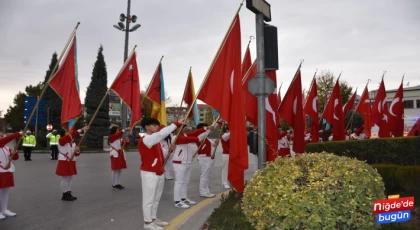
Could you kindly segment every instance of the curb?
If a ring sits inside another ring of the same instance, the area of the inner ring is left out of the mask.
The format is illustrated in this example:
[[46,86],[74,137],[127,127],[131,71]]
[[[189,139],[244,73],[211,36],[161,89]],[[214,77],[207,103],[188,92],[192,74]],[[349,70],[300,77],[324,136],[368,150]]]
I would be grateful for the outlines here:
[[[221,199],[222,195],[226,195],[229,194],[230,189],[216,195],[215,197],[207,199],[197,204],[186,210],[176,217],[174,219],[170,220],[170,225],[167,226],[163,229],[168,230],[176,230],[180,228],[184,223],[196,213],[201,210],[205,208],[214,202]],[[203,225],[205,224],[204,222]]]

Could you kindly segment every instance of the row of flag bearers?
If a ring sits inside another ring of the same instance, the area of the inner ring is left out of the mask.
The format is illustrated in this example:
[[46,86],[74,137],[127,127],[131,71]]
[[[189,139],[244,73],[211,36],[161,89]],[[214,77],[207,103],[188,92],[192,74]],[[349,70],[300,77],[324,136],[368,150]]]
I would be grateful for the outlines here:
[[[141,157],[140,174],[142,186],[142,200],[144,223],[144,229],[161,229],[169,223],[157,218],[158,205],[164,188],[165,177],[170,179],[169,168],[171,162],[175,172],[174,195],[174,206],[180,208],[186,208],[196,203],[188,198],[187,189],[191,175],[191,164],[194,157],[190,144],[196,144],[198,148],[198,158],[201,166],[199,192],[202,197],[214,197],[209,188],[209,177],[214,161],[214,150],[221,142],[223,164],[222,183],[225,188],[233,187],[241,194],[244,189],[244,172],[248,167],[246,120],[257,126],[257,99],[248,92],[248,83],[256,74],[256,62],[252,63],[248,44],[244,60],[241,59],[241,36],[239,8],[232,21],[224,39],[196,95],[190,69],[182,101],[190,107],[185,118],[197,118],[196,100],[199,99],[214,108],[220,118],[229,125],[221,137],[212,141],[207,137],[216,125],[223,127],[217,117],[214,125],[200,124],[195,120],[198,129],[189,132],[184,128],[188,121],[184,119],[169,125],[166,120],[165,89],[161,59],[146,93],[148,100],[153,101],[152,118],[142,118],[139,72],[137,66],[135,50],[131,53],[108,91],[113,90],[131,111],[131,122],[126,130],[112,129],[109,138],[113,189],[124,189],[120,181],[121,173],[127,166],[123,147],[129,144],[129,140],[123,138],[123,132],[132,129],[138,122],[146,130],[146,134],[138,141],[138,150]],[[301,62],[282,102],[279,92],[274,92],[267,97],[266,102],[267,131],[266,135],[267,151],[267,161],[273,161],[279,156],[283,157],[290,156],[290,152],[303,153],[309,136],[305,134],[305,115],[311,116],[310,139],[315,142],[319,141],[319,118],[325,119],[333,128],[333,140],[345,140],[344,118],[347,111],[354,109],[354,96],[343,108],[342,104],[338,78],[321,117],[319,116],[315,75],[307,99],[302,93]],[[66,55],[57,72],[49,78],[48,84],[63,100],[61,115],[61,122],[65,133],[59,136],[55,134],[49,136],[52,152],[52,159],[58,159],[56,174],[61,177],[62,200],[73,201],[77,199],[71,192],[72,177],[77,174],[76,159],[81,154],[79,144],[74,139],[83,133],[83,138],[88,130],[107,94],[105,94],[100,105],[87,126],[75,131],[75,123],[82,114],[78,83],[75,34],[78,24],[72,34]],[[390,131],[396,136],[400,135],[403,110],[402,99],[402,85],[389,109],[385,101],[383,79],[373,106],[371,106],[366,85],[359,104],[355,111],[364,116],[365,134],[370,137],[370,127],[375,123],[381,128],[380,137],[386,137]],[[15,214],[7,210],[8,188],[13,186],[13,163],[4,163],[19,159],[15,151],[1,146],[13,139],[21,136],[20,132],[0,139],[1,152],[0,157],[0,198],[2,215],[11,216]],[[281,118],[293,128],[293,147],[290,151],[290,136],[285,132],[278,132]],[[273,80],[277,89],[276,71],[270,71],[265,74]],[[396,124],[387,130],[388,124]],[[52,143],[56,143],[57,148],[53,147]]]

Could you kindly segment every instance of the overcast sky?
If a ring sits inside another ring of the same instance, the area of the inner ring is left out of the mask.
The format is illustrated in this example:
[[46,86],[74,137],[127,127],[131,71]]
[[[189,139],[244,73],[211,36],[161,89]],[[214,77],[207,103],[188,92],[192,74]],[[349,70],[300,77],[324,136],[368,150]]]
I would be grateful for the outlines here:
[[[315,70],[328,69],[337,74],[343,71],[342,78],[361,92],[368,79],[372,79],[369,89],[378,89],[381,74],[386,69],[385,84],[387,89],[397,88],[402,76],[405,72],[405,83],[410,82],[410,86],[420,85],[420,0],[361,0],[335,1],[329,0],[307,1],[269,0],[272,7],[272,25],[278,27],[279,67],[277,74],[277,83],[283,82],[282,95],[286,91],[301,59],[305,60],[302,67],[303,87],[308,89]],[[78,64],[82,103],[90,80],[92,70],[100,44],[104,45],[104,54],[108,72],[108,86],[112,83],[123,63],[124,33],[111,27],[119,21],[119,14],[126,13],[127,1],[79,0],[0,0],[0,108],[4,114],[18,92],[24,90],[25,86],[43,81],[47,69],[53,52],[61,52],[70,34],[77,22],[81,22],[77,33],[78,41]],[[131,12],[138,17],[141,28],[130,34],[130,51],[137,44],[137,60],[139,65],[141,88],[148,84],[161,56],[164,55],[163,64],[165,87],[172,99],[172,104],[180,104],[189,68],[191,67],[197,91],[237,9],[242,0],[132,0]],[[243,54],[251,34],[255,37],[255,15],[244,6],[240,12]],[[256,59],[255,40],[251,44],[252,59]]]

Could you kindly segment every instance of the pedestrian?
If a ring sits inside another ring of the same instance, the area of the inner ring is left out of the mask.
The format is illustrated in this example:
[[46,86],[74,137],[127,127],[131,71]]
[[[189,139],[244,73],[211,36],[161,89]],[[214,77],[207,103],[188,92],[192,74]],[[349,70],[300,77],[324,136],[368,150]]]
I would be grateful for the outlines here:
[[174,194],[174,202],[175,207],[180,208],[188,208],[192,205],[196,204],[196,202],[189,199],[187,195],[187,190],[191,175],[191,167],[192,157],[194,153],[190,146],[191,143],[195,143],[200,140],[198,136],[206,131],[209,127],[203,127],[203,128],[188,132],[189,129],[181,127],[177,127],[176,134],[180,133],[178,139],[175,134],[173,142],[177,139],[175,143],[176,147],[174,154],[173,161],[173,165],[175,173]]
[[[210,198],[215,196],[215,194],[211,193],[209,189],[210,177],[211,172],[214,165],[214,159],[212,158],[212,154],[218,146],[219,140],[212,140],[207,137],[211,130],[209,127],[206,132],[203,133],[198,136],[199,140],[195,144],[200,148],[197,153],[201,171],[200,175],[200,179],[199,188],[200,196]],[[208,127],[208,124],[204,123],[199,123],[197,126],[197,131],[204,127]]]
[[[127,169],[126,158],[125,153],[123,149],[124,146],[129,146],[130,142],[128,136],[125,137],[125,142],[122,138],[124,131],[121,131],[119,127],[112,127],[110,131],[109,142],[111,148],[110,153],[111,166],[112,174],[112,189],[114,190],[116,189],[121,190],[126,188],[120,184],[120,180],[122,169]],[[129,132],[130,128],[129,127],[124,130]]]
[[13,162],[10,162],[10,167],[7,167],[9,160],[18,160],[19,156],[17,152],[14,151],[5,145],[13,140],[20,138],[22,133],[18,132],[4,137],[4,133],[0,132],[0,220],[4,219],[7,217],[11,217],[16,216],[16,213],[11,212],[8,208],[9,192],[9,188],[14,187],[14,178],[15,166]]
[[32,161],[31,156],[32,150],[36,145],[36,139],[34,135],[32,135],[30,130],[27,130],[25,134],[22,138],[23,140],[22,146],[23,148],[25,161]]
[[[183,120],[174,123],[164,128],[160,129],[158,120],[154,118],[146,118],[141,121],[141,125],[146,132],[143,137],[140,138],[138,142],[138,148],[141,158],[140,172],[142,183],[142,205],[144,221],[144,229],[149,230],[163,230],[162,226],[167,226],[169,222],[162,221],[157,218],[157,210],[164,186],[164,160],[163,151],[160,142],[179,126],[187,123]],[[174,146],[170,146],[169,151],[174,150]]]
[[51,152],[51,160],[57,160],[58,158],[58,140],[60,139],[60,135],[57,134],[57,129],[54,129],[51,133],[47,134],[46,138],[49,139],[50,143],[49,141]]
[[61,176],[61,189],[63,194],[62,196],[62,200],[67,201],[72,201],[77,200],[77,197],[74,197],[71,191],[72,185],[72,177],[77,174],[76,163],[76,159],[80,154],[80,150],[78,146],[74,143],[74,139],[78,136],[84,131],[88,130],[87,125],[81,129],[69,132],[63,129],[61,136],[58,142],[58,148],[59,154],[57,166],[56,171],[56,175]]

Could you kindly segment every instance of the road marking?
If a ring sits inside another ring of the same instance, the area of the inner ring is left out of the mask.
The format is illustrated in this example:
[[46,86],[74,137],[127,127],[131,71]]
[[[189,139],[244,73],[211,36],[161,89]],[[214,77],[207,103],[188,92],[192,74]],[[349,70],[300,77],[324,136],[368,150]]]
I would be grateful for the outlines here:
[[222,195],[228,195],[230,188],[229,190],[222,192],[218,194],[214,197],[213,198],[209,198],[192,206],[176,217],[170,221],[168,226],[164,227],[165,230],[176,230],[184,223],[194,214],[212,203],[217,200],[220,200]]

